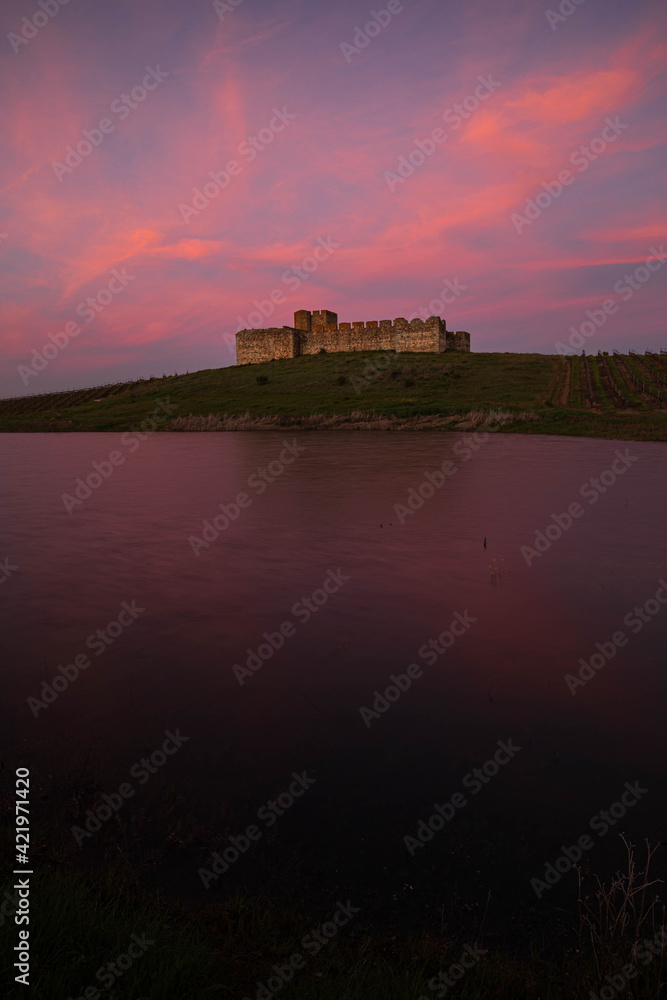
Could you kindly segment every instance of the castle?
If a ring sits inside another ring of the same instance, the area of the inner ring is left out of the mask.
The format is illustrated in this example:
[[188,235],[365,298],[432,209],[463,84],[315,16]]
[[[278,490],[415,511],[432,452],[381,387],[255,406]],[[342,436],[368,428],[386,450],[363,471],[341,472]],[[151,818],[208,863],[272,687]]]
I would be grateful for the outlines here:
[[294,327],[240,330],[236,335],[237,365],[250,364],[311,354],[359,351],[384,351],[441,353],[446,350],[470,351],[470,334],[463,331],[447,331],[445,320],[433,315],[426,320],[414,319],[409,322],[401,317],[394,320],[359,322],[338,324],[337,314],[327,310],[316,311],[300,310],[294,314]]

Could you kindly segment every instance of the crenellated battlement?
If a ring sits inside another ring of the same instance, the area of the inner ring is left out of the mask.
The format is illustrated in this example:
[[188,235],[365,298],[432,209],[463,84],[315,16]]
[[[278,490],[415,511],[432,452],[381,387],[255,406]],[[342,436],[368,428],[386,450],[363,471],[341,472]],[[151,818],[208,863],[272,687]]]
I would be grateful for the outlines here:
[[470,335],[465,331],[452,332],[447,330],[445,320],[437,316],[409,321],[402,316],[392,320],[373,320],[339,324],[337,314],[327,310],[310,311],[300,310],[294,314],[294,327],[289,327],[238,331],[236,335],[237,364],[250,364],[281,358],[287,358],[323,352],[332,353],[356,351],[381,351],[441,353],[447,350],[470,351]]

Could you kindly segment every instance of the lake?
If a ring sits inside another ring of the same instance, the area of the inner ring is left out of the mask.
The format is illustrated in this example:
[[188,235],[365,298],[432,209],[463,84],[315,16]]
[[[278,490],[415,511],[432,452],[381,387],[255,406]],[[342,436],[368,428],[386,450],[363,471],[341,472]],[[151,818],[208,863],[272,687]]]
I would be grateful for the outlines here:
[[[279,896],[300,894],[315,907],[337,891],[354,897],[381,922],[429,922],[444,892],[473,912],[491,895],[497,923],[540,919],[558,905],[567,911],[576,879],[571,871],[539,899],[530,882],[588,831],[594,843],[585,856],[592,869],[606,875],[622,862],[617,833],[625,830],[633,841],[665,839],[665,652],[667,635],[666,452],[662,444],[498,434],[268,433],[11,435],[2,436],[2,757],[11,766],[28,765],[41,795],[32,808],[67,837],[79,809],[92,809],[127,782],[133,794],[119,807],[128,858],[150,859],[147,878],[180,898],[205,899],[241,887],[263,887]],[[213,879],[212,856],[225,850],[228,870]]]

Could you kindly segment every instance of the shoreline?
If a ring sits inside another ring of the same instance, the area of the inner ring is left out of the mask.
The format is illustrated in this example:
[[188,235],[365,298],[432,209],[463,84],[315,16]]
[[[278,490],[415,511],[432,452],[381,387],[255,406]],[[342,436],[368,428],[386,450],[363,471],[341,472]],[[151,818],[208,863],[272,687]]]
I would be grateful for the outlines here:
[[86,434],[91,433],[130,434],[271,432],[282,433],[287,431],[354,432],[431,432],[469,433],[477,432],[611,440],[667,442],[667,414],[600,413],[555,409],[545,411],[473,410],[451,414],[435,413],[404,415],[372,411],[344,413],[275,414],[229,413],[190,414],[159,423],[149,416],[139,421],[80,418],[38,417],[0,421],[0,437],[15,434]]
[[237,365],[177,375],[0,400],[0,433],[109,432],[120,433],[317,430],[340,431],[466,431],[481,428],[494,432],[554,435],[636,441],[667,441],[667,362],[659,355],[563,357],[558,355],[445,352],[441,354],[388,353],[388,363],[380,366],[377,352],[355,352],[347,354],[320,354],[250,365]]

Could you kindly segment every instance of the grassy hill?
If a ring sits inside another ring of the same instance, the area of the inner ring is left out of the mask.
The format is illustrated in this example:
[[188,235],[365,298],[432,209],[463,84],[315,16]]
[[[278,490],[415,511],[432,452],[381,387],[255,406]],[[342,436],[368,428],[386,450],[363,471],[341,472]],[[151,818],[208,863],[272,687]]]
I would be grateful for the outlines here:
[[667,440],[667,356],[607,355],[568,358],[536,354],[441,354],[357,352],[348,354],[322,354],[255,365],[206,370],[192,374],[0,401],[0,431],[91,431],[241,429],[294,427],[467,429],[490,423],[507,432],[565,434],[641,440]]

